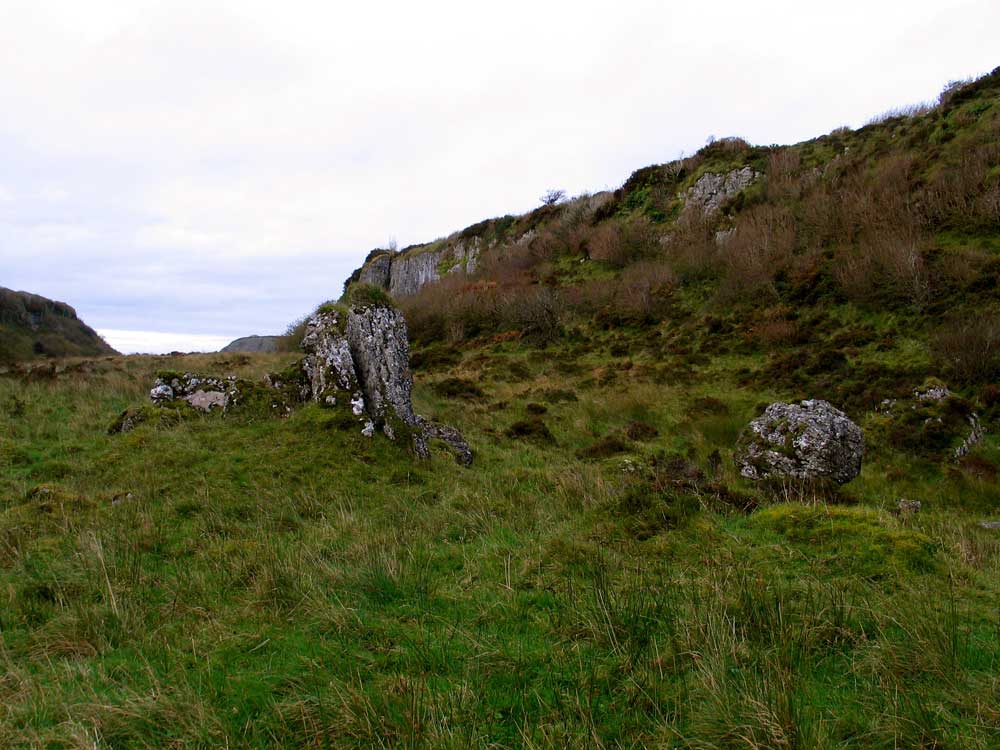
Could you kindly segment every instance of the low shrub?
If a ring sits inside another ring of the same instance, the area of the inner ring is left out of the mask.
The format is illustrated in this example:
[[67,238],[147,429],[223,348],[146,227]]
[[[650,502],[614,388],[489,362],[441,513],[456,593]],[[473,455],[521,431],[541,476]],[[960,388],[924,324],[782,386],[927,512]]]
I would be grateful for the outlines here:
[[510,438],[522,440],[542,445],[547,445],[555,444],[555,439],[545,422],[539,416],[534,416],[527,419],[518,421],[509,426],[505,432],[505,435]]
[[1000,378],[1000,314],[994,311],[970,313],[954,317],[941,326],[937,333],[931,340],[931,352],[933,358],[953,381],[964,384],[983,383]]
[[445,398],[456,398],[466,400],[478,400],[486,397],[485,392],[475,383],[467,379],[456,377],[450,377],[434,383],[430,386],[433,392],[438,395]]
[[605,458],[628,451],[630,446],[617,436],[608,436],[599,440],[591,446],[577,451],[576,456],[583,460],[595,460]]
[[635,420],[628,423],[623,430],[623,434],[630,440],[637,441],[646,441],[654,439],[659,435],[659,431],[654,427],[643,422]]

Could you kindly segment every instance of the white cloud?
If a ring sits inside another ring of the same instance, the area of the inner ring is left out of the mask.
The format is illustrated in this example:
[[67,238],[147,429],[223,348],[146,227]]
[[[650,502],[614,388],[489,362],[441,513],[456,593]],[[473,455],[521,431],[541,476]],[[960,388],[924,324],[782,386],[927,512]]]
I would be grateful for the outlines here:
[[216,352],[233,340],[224,336],[150,331],[107,329],[101,329],[97,332],[115,349],[124,354],[140,353],[161,354],[174,351],[191,352]]
[[161,0],[6,1],[0,33],[0,161],[6,166],[0,196],[0,283],[65,298],[92,324],[113,329],[273,332],[320,300],[330,298],[370,248],[395,235],[402,245],[435,238],[492,215],[528,210],[549,186],[576,192],[617,186],[636,168],[692,152],[710,135],[738,134],[761,143],[794,141],[864,121],[890,107],[933,98],[947,80],[987,71],[996,65],[994,30],[1000,26],[1000,7],[992,0],[843,1],[835,6],[809,6],[787,0],[760,3],[570,2],[514,2],[491,6],[455,1],[353,3]]

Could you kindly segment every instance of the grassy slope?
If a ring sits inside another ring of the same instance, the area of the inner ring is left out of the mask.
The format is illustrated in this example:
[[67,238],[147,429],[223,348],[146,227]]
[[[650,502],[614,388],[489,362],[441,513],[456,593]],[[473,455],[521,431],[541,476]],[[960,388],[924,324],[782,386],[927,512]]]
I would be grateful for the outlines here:
[[37,295],[13,291],[0,287],[0,363],[33,359],[39,356],[59,357],[70,356],[96,356],[116,353],[96,332],[78,319],[74,310],[64,303],[56,302]]
[[[862,505],[773,504],[747,515],[733,492],[756,492],[733,475],[728,446],[766,391],[749,391],[713,365],[684,384],[656,383],[636,372],[643,358],[605,385],[598,384],[611,359],[601,353],[573,358],[563,346],[532,351],[508,342],[463,351],[458,362],[420,374],[415,398],[421,412],[458,424],[478,450],[476,467],[463,471],[443,455],[421,464],[384,439],[365,441],[330,426],[323,411],[309,406],[287,420],[197,419],[165,430],[146,425],[122,437],[103,434],[116,411],[141,400],[155,368],[234,369],[216,357],[109,359],[47,380],[0,378],[0,661],[0,746],[19,747],[843,747],[995,747],[999,739],[997,600],[1000,594],[1000,536],[975,525],[987,507],[996,509],[995,486],[957,472],[923,467],[927,475],[887,480],[893,469],[909,470],[908,458],[884,456],[868,464],[850,492]],[[581,461],[575,454],[635,419],[656,427],[661,435],[605,460]],[[506,437],[503,428],[528,416],[528,403],[543,403],[554,442]],[[679,452],[703,467],[716,446],[724,456],[717,478],[678,485],[673,480],[691,468],[671,457]],[[476,375],[485,395],[471,399],[438,397],[440,380]],[[908,522],[888,514],[901,492],[923,499],[925,510]],[[278,368],[274,355],[234,360],[240,375]],[[633,468],[652,461],[664,468],[651,480],[636,480]],[[981,454],[1000,459],[993,437]]]

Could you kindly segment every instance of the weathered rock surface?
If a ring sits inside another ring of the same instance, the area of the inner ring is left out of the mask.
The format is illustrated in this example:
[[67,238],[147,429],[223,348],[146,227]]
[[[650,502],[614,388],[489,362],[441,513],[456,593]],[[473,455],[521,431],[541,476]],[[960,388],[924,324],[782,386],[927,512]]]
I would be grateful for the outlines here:
[[231,398],[236,395],[236,378],[220,378],[186,373],[164,374],[157,378],[150,392],[150,398],[156,405],[178,400],[185,401],[195,408],[208,413],[215,407],[225,412]]
[[456,273],[472,274],[476,270],[481,250],[485,245],[479,237],[472,237],[467,239],[455,238],[412,248],[399,253],[384,252],[372,254],[357,273],[359,283],[372,285],[386,290],[394,297],[413,295],[427,284],[439,280],[447,274]]
[[365,395],[367,411],[380,427],[384,425],[392,429],[391,422],[397,419],[407,425],[415,426],[417,421],[412,409],[412,375],[409,369],[409,351],[406,324],[399,310],[383,306],[352,308],[347,317],[346,336],[359,380]]
[[[452,451],[460,464],[469,466],[473,458],[472,450],[457,429],[429,421],[414,413],[412,403],[413,378],[409,366],[409,345],[405,320],[398,310],[388,305],[365,302],[346,308],[335,306],[319,311],[308,321],[302,345],[305,355],[299,363],[283,373],[267,375],[261,385],[232,377],[222,378],[183,373],[162,373],[149,393],[154,404],[164,406],[185,402],[193,409],[224,412],[254,402],[263,410],[280,415],[288,413],[291,403],[314,401],[324,407],[344,410],[347,426],[353,419],[363,435],[371,437],[377,429],[391,439],[411,438],[415,454],[422,457],[430,456],[428,441],[438,440]],[[122,414],[111,428],[111,432],[126,432],[149,418],[147,414],[129,411]]]
[[761,175],[748,166],[724,174],[716,173],[704,173],[688,190],[686,196],[685,210],[699,210],[705,217],[718,211],[725,202],[733,198],[756,181]]
[[775,403],[770,405],[762,416],[752,421],[741,437],[736,451],[736,462],[742,475],[751,479],[776,478],[812,479],[828,479],[842,484],[848,482],[860,473],[864,449],[864,437],[861,429],[842,412],[824,400],[806,400],[797,404]]
[[393,257],[391,253],[386,252],[376,255],[368,260],[362,268],[360,272],[359,282],[363,284],[370,284],[384,289],[388,289],[390,284],[390,275]]
[[345,334],[346,322],[345,315],[341,311],[334,310],[327,312],[319,312],[308,321],[301,347],[306,354],[301,365],[307,381],[301,395],[304,400],[309,399],[331,407],[338,403],[350,405],[355,415],[361,417],[365,404],[349,344]]
[[445,250],[428,250],[398,256],[394,258],[390,268],[388,291],[394,296],[400,296],[411,295],[417,292],[423,285],[440,279],[439,265]]
[[409,366],[409,349],[406,323],[401,313],[393,307],[373,306],[353,307],[347,316],[346,335],[364,396],[367,413],[371,420],[370,426],[366,426],[368,433],[377,428],[393,440],[399,432],[405,431],[411,433],[414,451],[423,458],[429,456],[428,440],[438,439],[451,450],[460,464],[468,466],[472,461],[472,452],[459,431],[454,428],[428,421],[414,413],[412,403],[413,378]]
[[225,353],[267,353],[279,351],[282,336],[252,335],[252,336],[242,337],[235,340],[221,349],[220,352]]

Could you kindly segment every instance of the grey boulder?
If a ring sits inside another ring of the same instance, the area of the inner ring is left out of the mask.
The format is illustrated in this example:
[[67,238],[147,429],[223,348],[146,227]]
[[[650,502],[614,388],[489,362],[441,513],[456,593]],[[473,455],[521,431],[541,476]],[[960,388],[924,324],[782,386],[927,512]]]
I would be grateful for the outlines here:
[[751,479],[786,478],[809,480],[828,479],[840,484],[848,482],[860,473],[864,451],[864,437],[861,428],[840,411],[824,400],[805,400],[797,404],[774,403],[767,407],[763,415],[752,421],[740,437],[735,457],[740,474]]

